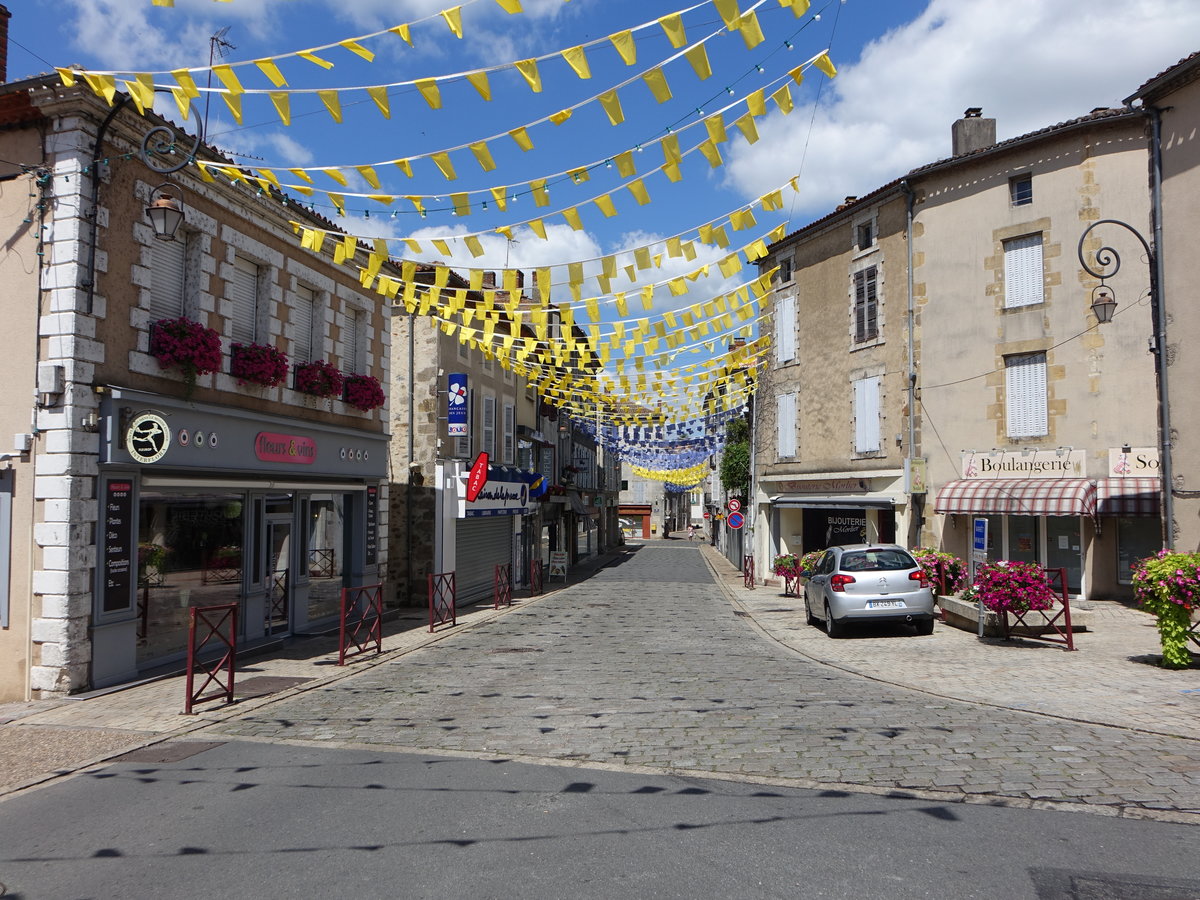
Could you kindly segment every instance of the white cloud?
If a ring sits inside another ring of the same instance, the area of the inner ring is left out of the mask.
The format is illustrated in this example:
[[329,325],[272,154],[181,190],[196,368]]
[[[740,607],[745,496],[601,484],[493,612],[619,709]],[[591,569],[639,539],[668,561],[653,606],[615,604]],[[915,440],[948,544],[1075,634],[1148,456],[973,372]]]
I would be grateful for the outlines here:
[[738,141],[727,164],[731,183],[748,196],[757,196],[797,173],[803,159],[800,208],[806,218],[828,212],[846,195],[862,195],[918,166],[950,156],[950,125],[967,107],[982,106],[985,116],[997,118],[998,138],[1002,140],[1087,114],[1094,107],[1118,105],[1145,80],[1197,49],[1196,37],[1200,32],[1200,5],[1193,0],[1089,0],[1087,4],[1038,0],[934,0],[920,16],[865,47],[858,62],[838,59],[839,76],[825,87],[826,95],[810,132],[810,109],[799,108],[786,118],[776,115],[760,124],[761,141],[752,147]]

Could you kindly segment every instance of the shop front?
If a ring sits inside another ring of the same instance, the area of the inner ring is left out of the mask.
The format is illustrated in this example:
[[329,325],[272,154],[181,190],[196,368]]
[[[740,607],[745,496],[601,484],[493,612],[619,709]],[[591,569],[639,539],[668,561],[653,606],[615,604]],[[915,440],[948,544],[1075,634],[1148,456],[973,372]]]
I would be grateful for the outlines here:
[[828,478],[765,480],[762,486],[768,493],[769,506],[768,517],[772,556],[787,553],[799,555],[837,545],[864,543],[891,543],[896,541],[897,505],[903,505],[902,483],[897,476],[890,475],[867,478]]
[[187,654],[190,608],[236,603],[239,611],[239,641],[244,647],[282,635],[327,629],[337,621],[341,587],[378,581],[380,482],[386,475],[386,436],[113,388],[104,398],[99,480],[98,566],[92,636],[92,683],[95,688],[120,683],[162,667],[177,665]]
[[460,462],[446,464],[453,470],[446,484],[453,488],[454,516],[445,521],[454,534],[443,537],[442,572],[455,572],[457,598],[460,603],[471,603],[491,598],[494,592],[497,566],[510,566],[514,584],[523,583],[528,564],[527,555],[540,528],[536,505],[531,497],[541,477],[513,467],[489,465],[487,481],[474,499],[467,500],[468,467]]

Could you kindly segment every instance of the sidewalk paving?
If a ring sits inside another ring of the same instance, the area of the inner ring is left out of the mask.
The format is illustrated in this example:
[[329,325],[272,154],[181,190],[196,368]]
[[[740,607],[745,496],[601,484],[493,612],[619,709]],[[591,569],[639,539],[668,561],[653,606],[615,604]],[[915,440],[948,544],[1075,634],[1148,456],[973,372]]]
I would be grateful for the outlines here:
[[905,626],[879,626],[833,641],[819,628],[807,625],[803,597],[784,596],[782,586],[744,587],[742,572],[715,549],[706,545],[703,551],[724,590],[772,640],[810,659],[872,679],[942,697],[1145,732],[1200,740],[1200,667],[1174,672],[1157,666],[1161,650],[1154,616],[1115,602],[1091,602],[1093,631],[1074,633],[1076,652],[1067,652],[1062,645],[1027,639],[979,638],[974,634],[937,622],[933,636],[915,637]]

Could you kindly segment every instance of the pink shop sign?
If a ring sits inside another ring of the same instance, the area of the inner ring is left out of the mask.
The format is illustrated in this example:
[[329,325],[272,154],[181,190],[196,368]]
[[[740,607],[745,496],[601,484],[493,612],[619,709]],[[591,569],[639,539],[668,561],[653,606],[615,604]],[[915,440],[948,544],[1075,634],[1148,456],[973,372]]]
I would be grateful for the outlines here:
[[309,437],[266,432],[261,432],[256,435],[254,444],[255,456],[261,461],[291,464],[312,465],[317,459],[317,447],[315,441]]

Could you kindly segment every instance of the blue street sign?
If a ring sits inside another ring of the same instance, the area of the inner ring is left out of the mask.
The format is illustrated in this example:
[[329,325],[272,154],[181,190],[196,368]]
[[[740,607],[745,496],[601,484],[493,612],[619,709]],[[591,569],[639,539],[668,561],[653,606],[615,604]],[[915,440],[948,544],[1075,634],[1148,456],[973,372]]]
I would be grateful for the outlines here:
[[973,521],[973,542],[972,549],[977,553],[982,554],[986,553],[987,548],[988,530],[988,520],[985,518],[975,518]]
[[457,436],[466,436],[468,432],[468,379],[466,374],[458,373],[448,375],[447,404],[448,435],[452,437]]
[[730,528],[739,529],[744,525],[744,517],[742,513],[738,512],[731,512],[727,518],[727,523]]

